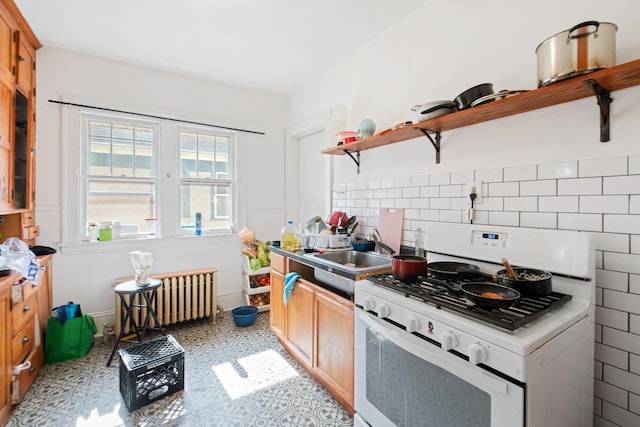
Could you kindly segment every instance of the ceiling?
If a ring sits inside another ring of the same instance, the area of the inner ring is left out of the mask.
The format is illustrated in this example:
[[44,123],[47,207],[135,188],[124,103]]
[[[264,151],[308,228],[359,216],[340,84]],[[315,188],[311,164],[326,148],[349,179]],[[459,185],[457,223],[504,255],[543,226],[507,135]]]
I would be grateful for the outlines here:
[[284,94],[291,93],[329,67],[339,62],[428,0],[149,0],[14,0],[43,45],[58,47],[188,75],[235,86]]

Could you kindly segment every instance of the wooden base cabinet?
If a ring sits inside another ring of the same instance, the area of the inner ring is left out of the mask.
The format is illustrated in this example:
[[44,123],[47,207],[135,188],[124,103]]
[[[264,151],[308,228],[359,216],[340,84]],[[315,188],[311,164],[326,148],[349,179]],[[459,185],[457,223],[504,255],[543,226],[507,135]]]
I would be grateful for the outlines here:
[[[305,279],[298,279],[289,296],[287,306],[283,304],[284,282],[286,267],[286,257],[272,253],[270,326],[282,345],[293,356],[352,414],[354,413],[354,303]],[[273,256],[276,256],[280,267],[274,268]]]
[[4,424],[10,413],[12,408],[11,397],[11,366],[12,368],[10,347],[11,338],[10,323],[6,320],[10,318],[10,286],[5,286],[0,283],[0,426]]

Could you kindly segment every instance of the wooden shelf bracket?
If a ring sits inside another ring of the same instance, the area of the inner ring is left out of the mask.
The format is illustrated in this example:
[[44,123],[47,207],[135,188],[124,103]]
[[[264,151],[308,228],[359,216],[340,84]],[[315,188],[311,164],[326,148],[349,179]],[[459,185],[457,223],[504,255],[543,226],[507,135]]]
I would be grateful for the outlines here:
[[584,81],[584,84],[591,89],[592,89],[595,94],[600,110],[600,142],[606,142],[610,141],[610,104],[613,100],[610,95],[610,91],[607,90],[594,79],[589,79]]
[[420,131],[426,136],[433,146],[436,152],[436,164],[440,164],[440,151],[441,143],[440,145],[441,137],[441,133],[437,131],[432,133],[436,134],[435,135],[435,142],[434,140],[429,133],[430,131],[420,128],[416,128]]
[[[345,149],[342,149],[354,162],[357,166],[357,174],[361,173],[360,172],[360,151],[353,151]],[[356,157],[355,158],[353,154],[351,153],[355,153]]]

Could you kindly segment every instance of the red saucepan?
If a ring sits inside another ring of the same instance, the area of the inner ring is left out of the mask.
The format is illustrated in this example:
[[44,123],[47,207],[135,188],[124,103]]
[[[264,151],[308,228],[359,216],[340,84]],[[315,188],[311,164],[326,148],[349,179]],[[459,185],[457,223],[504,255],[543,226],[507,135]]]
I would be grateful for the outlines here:
[[387,245],[379,241],[375,243],[387,251],[392,255],[392,274],[395,279],[405,282],[410,282],[414,280],[419,276],[426,276],[427,272],[427,259],[424,257],[413,255],[395,255],[395,251]]

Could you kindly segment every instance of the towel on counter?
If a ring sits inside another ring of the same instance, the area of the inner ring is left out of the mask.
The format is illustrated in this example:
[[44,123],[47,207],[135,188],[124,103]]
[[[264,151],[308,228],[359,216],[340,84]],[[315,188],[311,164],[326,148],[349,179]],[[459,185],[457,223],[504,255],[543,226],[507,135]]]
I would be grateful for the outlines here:
[[299,273],[291,272],[285,275],[285,277],[283,299],[284,304],[287,305],[289,296],[295,285],[295,284],[300,277]]

